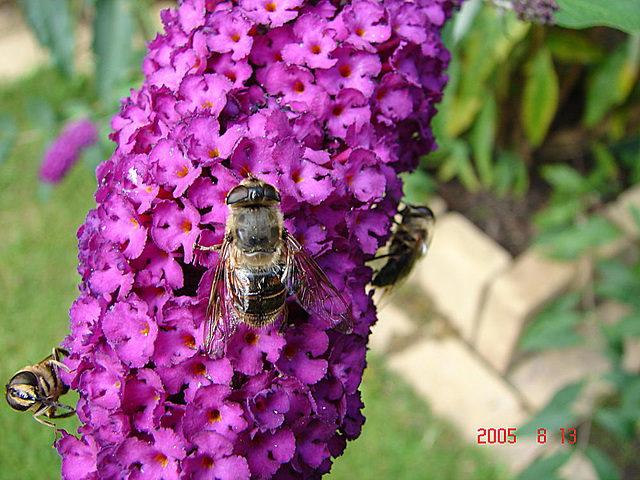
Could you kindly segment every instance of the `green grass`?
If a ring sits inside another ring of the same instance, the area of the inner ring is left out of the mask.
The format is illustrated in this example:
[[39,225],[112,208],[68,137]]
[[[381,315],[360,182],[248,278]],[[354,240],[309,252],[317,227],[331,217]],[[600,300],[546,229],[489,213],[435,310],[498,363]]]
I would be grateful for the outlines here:
[[[71,85],[50,72],[42,72],[32,78],[0,88],[0,103],[4,111],[18,120],[20,132],[15,150],[0,165],[0,284],[2,294],[0,298],[0,378],[6,382],[20,367],[40,361],[68,334],[68,310],[78,293],[77,254],[76,232],[94,202],[95,179],[93,171],[82,164],[77,165],[59,186],[47,190],[40,184],[37,175],[44,144],[53,136],[48,122],[38,123],[37,111],[51,111],[58,117],[79,99],[73,97],[82,93],[82,83]],[[386,372],[382,359],[371,357],[362,388],[367,419],[361,438],[349,444],[344,456],[336,460],[330,480],[350,479],[446,480],[455,479],[484,480],[505,479],[500,468],[492,465],[477,449],[460,441],[449,426],[431,414],[425,404],[395,377]],[[59,478],[60,460],[52,445],[53,431],[35,422],[29,414],[14,412],[4,403],[0,411],[0,479],[46,480]],[[76,417],[57,422],[60,427],[72,432],[77,428]],[[71,394],[65,398],[66,403],[74,404],[78,396]]]
[[[53,134],[39,126],[29,109],[36,109],[50,102],[54,110],[65,108],[63,104],[72,98],[72,89],[53,74],[46,73],[1,89],[0,97],[3,113],[8,113],[18,121],[20,130],[13,153],[0,164],[0,289],[0,378],[6,383],[15,372],[26,365],[35,363],[46,357],[68,332],[68,309],[78,293],[77,254],[76,231],[94,204],[95,174],[81,164],[77,165],[59,187],[47,190],[38,181],[38,171],[45,142]],[[30,419],[30,414],[13,412],[3,400],[0,413],[0,479],[59,479],[60,460],[52,446],[54,431]],[[74,419],[60,421],[60,427],[74,432],[78,421]],[[66,401],[76,404],[71,394]]]
[[370,353],[368,366],[363,379],[362,392],[366,421],[360,437],[348,445],[344,455],[336,460],[328,480],[503,480],[508,478],[502,467],[493,464],[476,447],[463,443],[449,423],[433,415],[423,401],[405,384],[385,368],[383,359]]

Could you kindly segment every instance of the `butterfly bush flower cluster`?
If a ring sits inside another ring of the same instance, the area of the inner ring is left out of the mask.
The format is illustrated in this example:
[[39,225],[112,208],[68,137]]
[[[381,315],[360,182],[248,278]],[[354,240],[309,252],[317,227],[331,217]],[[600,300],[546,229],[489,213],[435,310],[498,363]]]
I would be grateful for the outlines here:
[[56,139],[49,147],[44,154],[40,171],[40,179],[49,183],[59,183],[71,167],[75,164],[83,150],[97,142],[97,127],[87,119],[73,120],[65,126],[60,134]]
[[[150,43],[143,65],[145,80],[139,91],[132,91],[112,123],[116,152],[97,168],[96,206],[79,230],[81,293],[70,309],[71,333],[63,343],[70,353],[65,381],[78,391],[79,437],[65,433],[58,443],[64,479],[124,478],[177,479],[317,478],[330,470],[332,462],[361,431],[363,406],[358,389],[365,365],[366,340],[376,318],[374,305],[365,288],[373,272],[364,264],[385,240],[402,191],[398,173],[416,168],[418,156],[436,148],[428,126],[446,81],[444,71],[449,57],[440,40],[441,27],[457,5],[453,0],[369,0],[304,2],[300,0],[237,0],[228,2],[185,0],[177,9],[161,13],[166,32]],[[205,312],[218,253],[199,251],[194,244],[210,246],[222,243],[227,212],[225,195],[250,173],[275,186],[281,194],[285,226],[316,260],[350,306],[356,324],[351,335],[317,324],[290,298],[287,325],[255,329],[241,323],[230,338],[224,356],[210,359],[203,351]]]
[[513,10],[519,19],[526,22],[533,22],[544,25],[555,25],[554,13],[560,8],[555,0],[491,0],[495,6],[502,10]]

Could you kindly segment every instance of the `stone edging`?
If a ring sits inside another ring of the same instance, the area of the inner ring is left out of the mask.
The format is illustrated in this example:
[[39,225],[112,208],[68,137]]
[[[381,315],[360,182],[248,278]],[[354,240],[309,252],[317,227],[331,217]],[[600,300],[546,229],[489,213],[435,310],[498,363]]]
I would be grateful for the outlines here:
[[[595,379],[609,368],[609,362],[602,354],[597,333],[589,344],[525,356],[518,349],[519,339],[528,322],[551,302],[567,291],[584,286],[593,268],[592,260],[585,258],[570,262],[550,260],[531,249],[514,258],[459,213],[441,211],[437,217],[436,233],[428,255],[417,267],[404,289],[414,292],[414,298],[428,297],[433,305],[424,307],[431,310],[432,319],[429,325],[392,303],[381,310],[370,344],[372,350],[387,355],[389,368],[400,375],[426,399],[436,413],[449,419],[467,441],[477,444],[478,428],[510,428],[522,425],[551,399],[558,390],[581,379]],[[597,250],[598,258],[633,258],[637,253],[637,240],[640,235],[631,213],[631,205],[640,209],[640,184],[625,192],[605,210],[605,216],[623,231],[623,237]],[[513,473],[519,472],[544,451],[561,447],[551,442],[543,448],[529,437],[517,439],[516,445],[486,445],[490,450],[507,463]],[[563,471],[566,478],[598,479],[588,460],[576,455]],[[624,366],[631,372],[640,373],[640,342],[629,340],[625,346]],[[610,303],[602,306],[598,313],[611,322],[619,320],[625,313],[621,306]],[[606,386],[594,384],[587,391],[586,403],[590,405]],[[453,327],[444,335],[434,335],[434,324],[444,322]],[[393,348],[399,342],[403,348]]]

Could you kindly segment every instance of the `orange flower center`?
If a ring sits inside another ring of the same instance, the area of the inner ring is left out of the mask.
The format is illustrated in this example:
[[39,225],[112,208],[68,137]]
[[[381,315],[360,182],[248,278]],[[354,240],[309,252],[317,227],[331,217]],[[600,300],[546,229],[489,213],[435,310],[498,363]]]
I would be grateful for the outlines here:
[[188,166],[186,165],[184,165],[181,170],[179,170],[175,173],[179,176],[177,177],[184,178],[188,173]]
[[245,336],[245,342],[250,345],[256,345],[259,338],[259,335],[252,331],[249,331]]
[[340,67],[339,68],[339,72],[342,77],[346,78],[350,76],[351,76],[352,72],[349,64],[347,64]]
[[218,409],[214,409],[209,412],[209,423],[213,423],[217,422],[221,420],[221,414],[219,410]]
[[159,454],[155,457],[155,461],[161,464],[164,469],[166,467],[168,463],[168,459],[167,458],[164,454],[160,453],[157,453]]

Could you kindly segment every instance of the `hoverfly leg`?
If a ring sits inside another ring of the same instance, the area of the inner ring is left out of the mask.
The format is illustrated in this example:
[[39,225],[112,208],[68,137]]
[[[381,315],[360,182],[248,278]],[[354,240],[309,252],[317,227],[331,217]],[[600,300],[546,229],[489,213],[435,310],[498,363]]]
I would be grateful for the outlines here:
[[[74,408],[70,406],[61,404],[59,403],[55,403],[53,408],[48,416],[51,418],[67,418],[71,416],[76,413]],[[67,410],[63,413],[59,413],[58,410],[59,409]]]
[[283,308],[283,318],[280,326],[278,330],[279,334],[283,334],[284,330],[285,329],[287,325],[288,313],[288,307],[286,302],[285,301]]
[[45,409],[41,409],[35,413],[33,415],[34,420],[43,425],[56,429],[56,425],[48,420],[46,420],[42,418],[39,417],[42,415],[46,415],[49,409],[47,408],[43,408]]
[[71,372],[71,369],[67,366],[59,361],[55,360],[50,360],[50,363],[54,365],[58,368],[60,368],[64,370],[69,373]]
[[199,243],[194,243],[194,248],[199,250],[206,251],[210,251],[219,250],[221,246],[221,244],[214,245],[210,246],[206,246],[198,244]]
[[63,358],[69,355],[68,351],[62,348],[58,347],[53,347],[52,351],[50,363],[54,365],[58,368],[62,369],[69,373],[72,372],[70,368],[62,363]]

